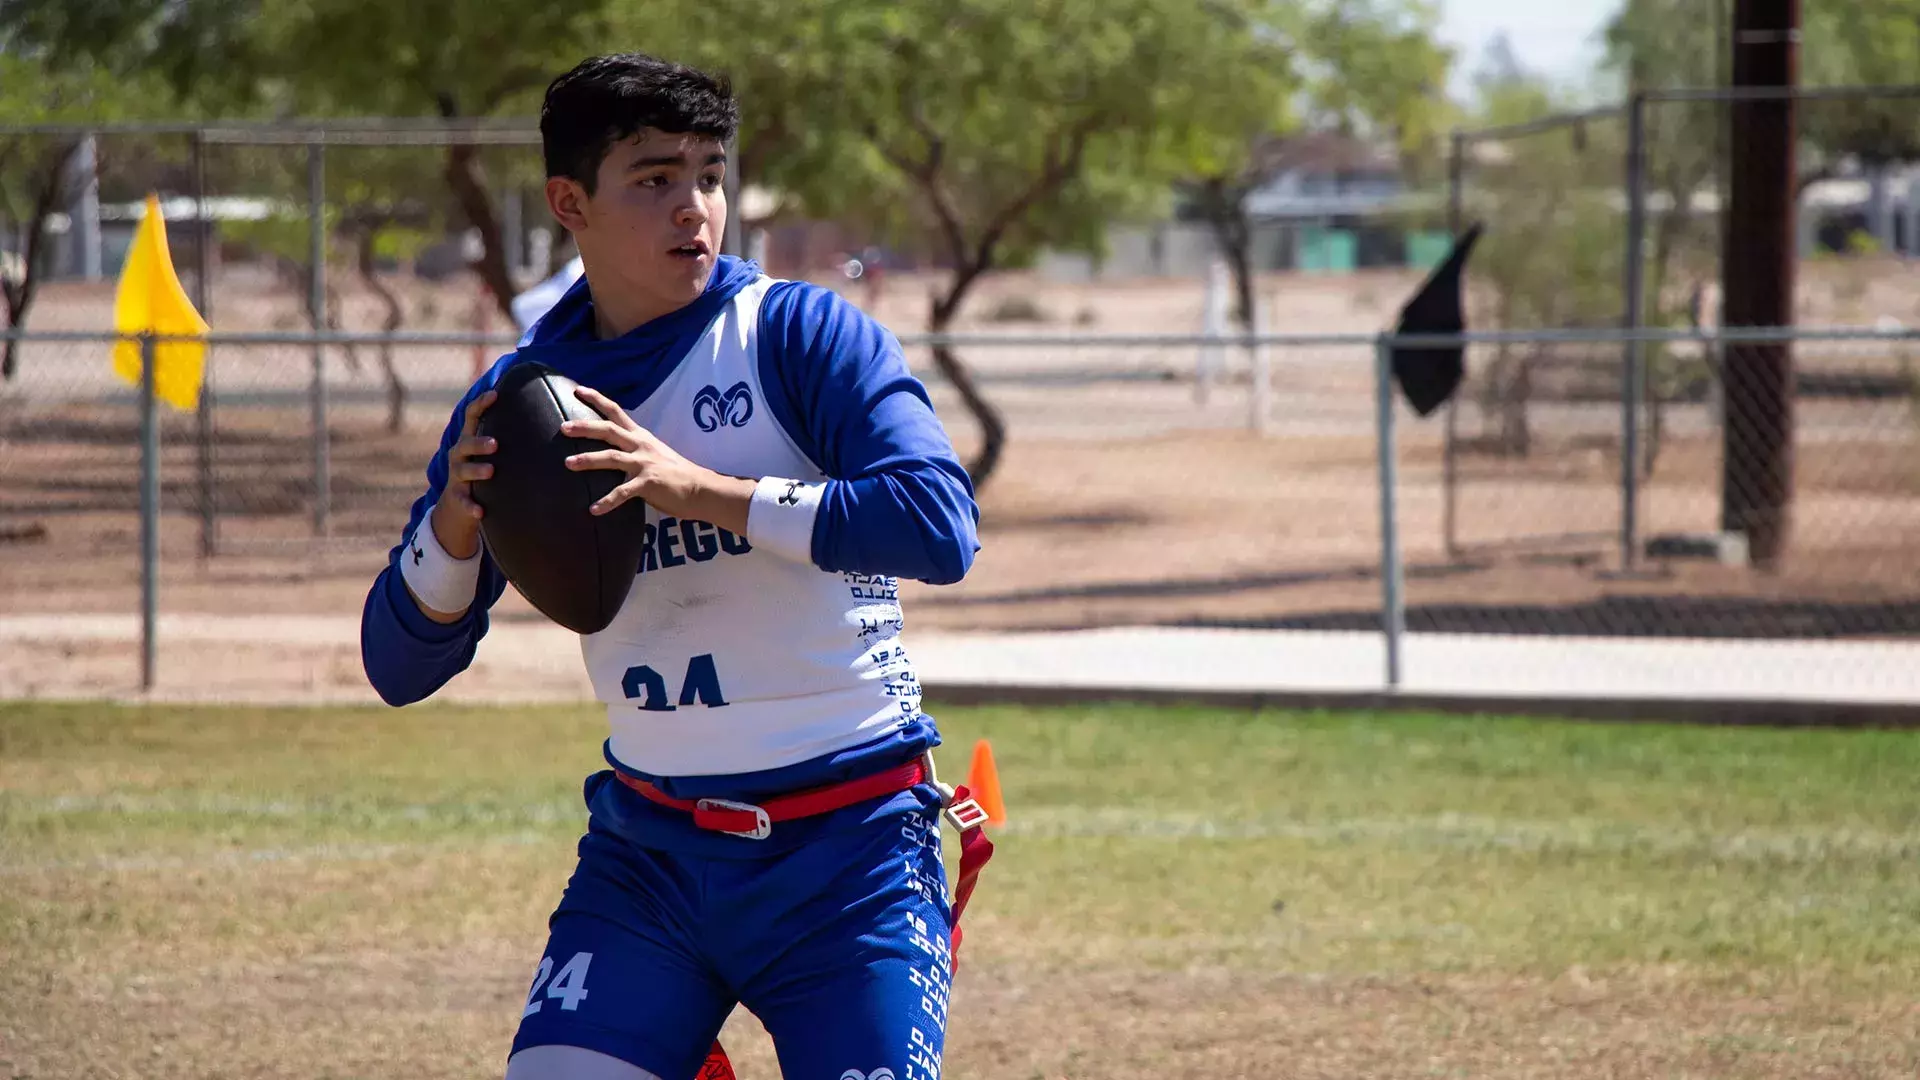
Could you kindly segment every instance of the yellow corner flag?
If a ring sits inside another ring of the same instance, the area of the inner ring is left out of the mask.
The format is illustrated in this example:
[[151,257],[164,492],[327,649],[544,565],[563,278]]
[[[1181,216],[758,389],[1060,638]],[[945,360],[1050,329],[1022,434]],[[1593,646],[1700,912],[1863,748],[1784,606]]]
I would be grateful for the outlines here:
[[[164,222],[157,194],[147,195],[145,213],[129,251],[118,282],[114,314],[115,332],[127,335],[144,333],[204,337],[210,328],[191,303],[176,274],[169,252]],[[164,341],[155,343],[155,394],[180,410],[196,409],[204,371],[206,344],[202,341]],[[117,375],[137,386],[142,376],[140,342],[124,339],[113,346],[113,365]]]

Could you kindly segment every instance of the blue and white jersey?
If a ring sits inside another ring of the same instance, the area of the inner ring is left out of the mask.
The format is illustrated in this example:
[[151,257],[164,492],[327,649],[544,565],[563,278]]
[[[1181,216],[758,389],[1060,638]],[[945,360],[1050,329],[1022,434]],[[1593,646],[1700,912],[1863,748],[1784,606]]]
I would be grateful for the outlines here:
[[692,304],[612,341],[594,337],[590,289],[584,278],[531,330],[526,344],[494,366],[455,408],[406,531],[368,597],[362,625],[363,660],[372,685],[392,705],[424,699],[470,663],[506,581],[484,556],[478,596],[465,619],[447,627],[420,614],[397,570],[397,560],[445,486],[447,450],[459,435],[461,412],[512,363],[537,360],[611,397],[645,427],[691,461],[721,473],[766,480],[755,495],[746,536],[647,510],[643,563],[619,615],[607,629],[580,639],[585,665],[611,724],[605,755],[622,772],[654,780],[679,797],[749,797],[836,781],[912,755],[937,743],[903,637],[898,578],[950,584],[964,576],[977,550],[978,513],[970,482],[892,335],[826,288],[770,279],[751,263],[723,256],[704,295]]
[[609,705],[612,757],[632,770],[667,776],[744,773],[796,764],[907,726],[919,713],[919,686],[900,634],[903,622],[894,576],[825,570],[812,563],[812,537],[827,474],[803,452],[769,407],[760,364],[760,308],[773,283],[763,276],[737,294],[661,385],[641,402],[622,402],[637,422],[696,464],[729,476],[787,478],[754,500],[745,537],[648,509],[641,568],[618,615],[608,629],[582,638],[583,655],[598,698]]

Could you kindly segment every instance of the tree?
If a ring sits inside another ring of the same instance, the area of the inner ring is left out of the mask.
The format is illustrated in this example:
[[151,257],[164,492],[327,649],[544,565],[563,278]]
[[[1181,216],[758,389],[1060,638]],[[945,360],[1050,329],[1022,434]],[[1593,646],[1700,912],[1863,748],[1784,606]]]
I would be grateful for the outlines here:
[[[270,52],[297,64],[290,76],[304,97],[359,114],[403,116],[430,114],[451,121],[536,112],[540,93],[558,75],[606,40],[607,14],[594,4],[505,5],[488,0],[433,0],[429,2],[387,3],[380,0],[310,0],[300,5],[279,5],[285,16],[270,33]],[[479,233],[483,250],[476,269],[503,314],[511,318],[511,301],[517,290],[507,263],[505,244],[481,147],[456,140],[446,148],[442,176],[468,224]],[[542,177],[537,155],[523,150],[493,159],[494,172],[512,171],[522,183]],[[325,55],[311,56],[313,42],[327,42]]]
[[1434,159],[1439,133],[1451,111],[1443,92],[1452,56],[1436,39],[1437,12],[1429,0],[1319,0],[1304,6],[1263,5],[1253,16],[1260,20],[1254,40],[1255,53],[1240,66],[1246,94],[1274,102],[1271,110],[1253,116],[1254,125],[1222,142],[1188,187],[1190,199],[1212,228],[1235,283],[1235,316],[1251,331],[1254,305],[1248,198],[1291,164],[1294,133],[1332,133],[1392,148],[1402,170],[1416,176]]
[[[420,254],[432,232],[430,226],[441,218],[430,205],[379,187],[363,178],[353,181],[344,199],[343,226],[355,246],[355,268],[363,284],[378,297],[386,309],[381,331],[389,336],[403,328],[407,316],[401,299],[382,280],[378,268],[382,261],[404,262]],[[377,350],[388,389],[388,432],[399,433],[404,427],[408,391],[394,361],[392,340],[382,340]]]
[[[952,277],[929,299],[928,328],[947,331],[983,274],[1023,262],[1045,248],[1098,251],[1109,223],[1164,208],[1177,181],[1245,147],[1248,131],[1271,130],[1286,101],[1289,36],[1305,39],[1316,25],[1340,42],[1341,22],[1314,24],[1304,0],[1209,0],[1191,5],[1142,0],[959,0],[948,6],[865,0],[618,0],[518,9],[475,0],[390,4],[370,0],[270,0],[242,14],[238,0],[0,0],[0,33],[190,84],[215,74],[288,111],[480,117],[529,110],[548,78],[609,41],[732,73],[747,107],[737,158],[754,182],[780,192],[812,218],[840,220],[891,237],[915,236]],[[503,310],[513,291],[479,150],[457,143],[446,149],[443,180],[484,242],[479,271]],[[942,345],[934,359],[979,421],[985,438],[972,472],[984,484],[1002,454],[1006,427],[953,349]],[[1409,0],[1346,1],[1326,10],[1399,11]],[[207,56],[220,57],[223,70],[208,72]]]
[[817,220],[846,220],[885,231],[908,220],[906,216],[877,212],[870,199],[878,191],[891,191],[884,169],[848,116],[823,106],[820,94],[845,75],[847,57],[874,43],[847,38],[831,15],[839,5],[810,0],[791,0],[776,7],[765,0],[622,0],[610,9],[614,36],[648,51],[703,70],[724,73],[742,106],[741,124],[728,168],[737,177],[777,196],[772,210],[756,219],[735,222],[743,234],[801,212]]
[[1508,33],[1503,30],[1495,33],[1484,48],[1479,67],[1475,74],[1475,80],[1482,93],[1493,87],[1534,83],[1538,79],[1521,61]]
[[[1470,171],[1463,202],[1469,217],[1490,223],[1474,253],[1474,277],[1482,287],[1490,325],[1519,329],[1616,325],[1620,310],[1622,208],[1619,203],[1619,167],[1624,154],[1621,128],[1611,120],[1570,124],[1498,140],[1477,140],[1471,145]],[[1532,451],[1529,411],[1535,371],[1554,347],[1501,344],[1480,381],[1480,410],[1498,425],[1487,438],[1496,453],[1523,456]],[[1563,110],[1567,103],[1544,80],[1500,71],[1478,81],[1480,123],[1492,127],[1527,123]]]
[[[1800,53],[1801,82],[1808,87],[1909,85],[1920,71],[1920,0],[1804,0]],[[1733,0],[1712,0],[1703,14],[1701,0],[1630,0],[1607,28],[1607,64],[1633,90],[1652,91],[1721,86],[1728,82],[1728,24]],[[1669,255],[1689,255],[1689,241],[1712,243],[1711,237],[1671,236],[1688,216],[1682,201],[1723,178],[1730,106],[1716,102],[1657,102],[1648,108],[1648,160],[1650,187],[1670,209],[1656,219],[1650,282],[1663,280]],[[1877,177],[1886,166],[1920,159],[1920,110],[1912,97],[1865,97],[1800,104],[1797,117],[1803,165],[1797,183],[1801,190],[1852,164]],[[1659,304],[1661,291],[1655,286],[1651,298]]]
[[[75,168],[84,144],[77,134],[22,134],[0,136],[0,219],[20,230],[21,248],[17,273],[0,272],[0,301],[4,302],[8,328],[24,328],[49,260],[45,246],[50,218],[70,205]],[[92,123],[132,117],[163,98],[151,80],[125,81],[87,62],[53,64],[19,51],[0,51],[0,124],[21,126]],[[10,339],[0,353],[0,379],[13,380],[18,370],[20,341]]]
[[[1800,54],[1801,84],[1810,88],[1911,85],[1920,71],[1920,0],[1803,0]],[[1629,0],[1606,30],[1607,65],[1634,87],[1647,90],[1722,86],[1728,82],[1728,37],[1732,0],[1689,0]],[[1805,167],[1798,180],[1801,188],[1831,176],[1848,162],[1870,169],[1920,158],[1920,113],[1911,97],[1857,97],[1829,103],[1802,103],[1798,119]],[[1724,151],[1727,105],[1710,103],[1686,107],[1663,105],[1659,112],[1685,115],[1669,123],[1689,129],[1693,146]]]
[[[1137,0],[959,0],[949,5],[895,5],[866,0],[791,0],[775,16],[757,0],[710,0],[683,35],[663,32],[661,52],[729,70],[743,91],[742,154],[754,156],[751,180],[783,193],[814,218],[841,220],[892,237],[916,236],[951,276],[929,299],[927,326],[934,333],[949,331],[982,275],[1028,260],[1044,248],[1098,250],[1107,223],[1161,207],[1201,150],[1249,127],[1248,112],[1271,110],[1272,103],[1244,93],[1254,46],[1247,0],[1196,5]],[[983,447],[968,467],[977,484],[985,485],[1003,453],[1007,427],[952,346],[936,346],[933,360],[981,426]]]
[[[1698,223],[1689,212],[1693,194],[1718,182],[1728,189],[1729,125],[1741,122],[1737,112],[1764,106],[1663,102],[1649,109],[1648,142],[1649,184],[1670,208],[1655,217],[1649,279],[1652,321],[1670,321],[1665,314],[1668,260],[1691,262],[1703,277],[1719,263],[1716,238],[1711,221]],[[1910,84],[1920,70],[1920,0],[1804,0],[1798,48],[1800,83],[1812,87]],[[1751,515],[1741,507],[1759,497],[1779,500],[1762,515],[1765,522],[1781,521],[1787,495],[1784,440],[1790,440],[1791,392],[1785,345],[1744,349],[1745,366],[1722,373],[1729,401],[1723,516],[1729,527],[1745,528]],[[1704,18],[1698,0],[1630,0],[1608,29],[1609,62],[1636,90],[1727,85],[1734,0],[1714,0]],[[1920,158],[1920,115],[1912,98],[1860,96],[1830,101],[1802,101],[1795,107],[1799,191],[1848,167],[1860,167],[1883,195],[1887,167]],[[1648,470],[1659,444],[1658,382],[1673,366],[1663,349],[1651,353],[1655,410]],[[1769,562],[1779,533],[1771,524],[1756,524],[1755,561]],[[1747,384],[1773,364],[1764,394]]]
[[[1676,326],[1698,319],[1697,300],[1717,270],[1720,234],[1717,217],[1700,212],[1701,200],[1724,182],[1727,107],[1721,102],[1651,101],[1643,105],[1643,194],[1649,232],[1645,246],[1643,324],[1651,326]],[[1632,0],[1607,29],[1608,66],[1622,79],[1629,94],[1724,85],[1727,75],[1723,46],[1727,34],[1716,2],[1710,18],[1702,18],[1699,0]],[[1639,470],[1651,476],[1664,443],[1665,401],[1691,380],[1698,365],[1685,360],[1669,345],[1659,342],[1642,347],[1649,429]],[[1675,277],[1683,279],[1687,288],[1672,288]]]
[[[369,0],[266,0],[252,6],[233,0],[0,0],[0,38],[29,42],[55,56],[84,58],[144,76],[166,77],[180,94],[230,92],[238,102],[273,101],[282,111],[311,115],[436,116],[452,122],[531,112],[547,82],[608,39],[606,10],[593,2],[518,6],[482,0],[420,0],[403,4]],[[476,270],[502,313],[510,316],[514,287],[480,145],[453,140],[445,149],[441,177],[483,243]],[[496,169],[516,166],[537,177],[537,155],[520,154],[495,162]]]
[[[1804,0],[1800,72],[1803,84],[1811,87],[1907,85],[1920,78],[1920,0]],[[1802,108],[1801,132],[1816,168],[1824,175],[1842,158],[1851,157],[1870,170],[1894,163],[1920,160],[1920,111],[1914,98],[1850,98],[1831,107]]]
[[[350,271],[385,307],[381,330],[389,335],[405,327],[407,312],[401,299],[380,276],[379,265],[385,262],[403,262],[417,256],[435,235],[443,235],[457,211],[440,181],[434,152],[424,147],[336,147],[324,172],[322,228],[328,247],[323,320],[315,323],[310,302],[312,247],[309,176],[303,154],[246,155],[229,162],[222,179],[238,188],[268,199],[276,211],[261,220],[228,223],[226,237],[268,257],[298,309],[314,329],[341,330],[343,271]],[[376,350],[388,395],[388,430],[396,433],[404,429],[408,389],[394,361],[392,342],[382,340]],[[362,373],[359,351],[349,343],[340,347],[351,371]]]

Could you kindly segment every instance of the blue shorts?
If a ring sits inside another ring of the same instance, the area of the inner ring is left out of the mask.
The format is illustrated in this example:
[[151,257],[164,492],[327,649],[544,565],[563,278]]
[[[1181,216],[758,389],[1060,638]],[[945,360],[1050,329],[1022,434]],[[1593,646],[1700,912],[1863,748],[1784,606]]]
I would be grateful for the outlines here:
[[640,799],[600,774],[589,782],[589,804],[597,809],[579,846],[579,863],[550,922],[550,938],[537,968],[513,1050],[559,1043],[606,1053],[668,1080],[692,1080],[734,1005],[746,1006],[771,1034],[785,1080],[937,1080],[944,1039],[951,974],[949,904],[940,848],[940,797],[928,786],[808,822],[808,842],[756,854],[754,839],[723,837],[733,847],[722,854],[640,845],[605,819],[607,799]]

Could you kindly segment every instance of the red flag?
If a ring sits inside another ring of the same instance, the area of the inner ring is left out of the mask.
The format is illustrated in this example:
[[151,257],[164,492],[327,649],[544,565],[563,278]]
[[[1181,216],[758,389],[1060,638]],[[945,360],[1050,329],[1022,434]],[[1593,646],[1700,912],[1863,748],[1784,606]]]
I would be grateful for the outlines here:
[[719,1041],[715,1040],[708,1056],[697,1075],[696,1080],[736,1080],[736,1075],[728,1057]]

